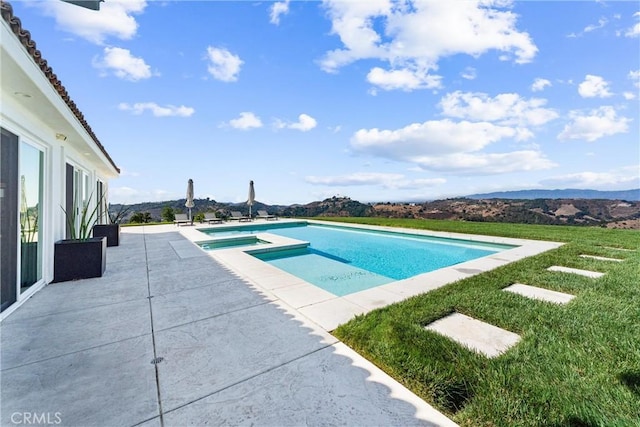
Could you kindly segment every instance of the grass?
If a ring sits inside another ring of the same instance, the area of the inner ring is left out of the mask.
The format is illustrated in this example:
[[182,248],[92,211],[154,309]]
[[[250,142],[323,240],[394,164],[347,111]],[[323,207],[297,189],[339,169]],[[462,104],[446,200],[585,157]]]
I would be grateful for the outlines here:
[[[561,247],[446,286],[355,318],[335,331],[335,335],[462,426],[640,426],[640,231],[597,228],[368,218],[349,218],[338,221],[565,242]],[[424,328],[427,324],[452,312],[459,312],[519,334],[522,339],[516,346],[497,358],[489,359]],[[573,294],[577,297],[565,306],[532,300],[500,289],[517,282]],[[606,276],[596,279],[545,270],[552,264],[604,272]],[[580,253],[626,259],[619,263],[580,258]],[[632,253],[607,247],[633,249]]]

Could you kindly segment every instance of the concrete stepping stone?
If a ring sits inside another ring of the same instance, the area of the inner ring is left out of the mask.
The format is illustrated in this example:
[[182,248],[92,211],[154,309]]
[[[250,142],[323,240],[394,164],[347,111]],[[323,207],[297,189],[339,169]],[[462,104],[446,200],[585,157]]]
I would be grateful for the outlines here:
[[454,313],[433,322],[425,327],[425,329],[441,334],[466,347],[482,354],[490,358],[498,356],[506,351],[513,346],[520,340],[520,336],[516,334],[492,325],[459,313]]
[[573,295],[538,287],[516,283],[502,289],[505,291],[515,293],[529,298],[559,304],[566,304],[576,297]]
[[622,248],[616,247],[611,247],[605,246],[604,248],[606,249],[622,251],[629,252],[635,252],[635,250],[631,249]]
[[622,259],[605,257],[592,255],[580,254],[582,255],[578,255],[582,258],[591,259],[603,261],[620,262],[625,261]]
[[604,273],[586,270],[572,268],[560,266],[551,266],[546,270],[551,271],[570,273],[580,275],[591,278],[596,278],[603,277]]

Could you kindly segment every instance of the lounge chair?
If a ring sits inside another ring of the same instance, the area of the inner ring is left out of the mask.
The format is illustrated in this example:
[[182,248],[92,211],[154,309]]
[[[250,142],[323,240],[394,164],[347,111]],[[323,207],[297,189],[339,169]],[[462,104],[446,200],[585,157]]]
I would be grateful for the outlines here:
[[208,212],[204,213],[204,221],[202,222],[208,222],[209,224],[216,223],[222,223],[223,221],[222,219],[217,217],[215,212]]
[[180,226],[180,224],[191,224],[192,222],[193,221],[189,220],[187,214],[175,214],[174,224],[177,226]]
[[260,218],[268,220],[276,220],[278,219],[277,216],[268,214],[266,210],[259,210],[258,209],[256,218]]
[[246,221],[251,221],[251,218],[247,216],[243,216],[239,211],[231,211],[230,213],[231,215],[229,219],[232,220],[238,220],[239,222]]

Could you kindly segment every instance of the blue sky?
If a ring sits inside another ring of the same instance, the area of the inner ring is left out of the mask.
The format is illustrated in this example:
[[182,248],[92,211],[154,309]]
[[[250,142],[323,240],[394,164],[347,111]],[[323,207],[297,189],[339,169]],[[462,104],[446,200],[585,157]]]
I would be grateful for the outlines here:
[[249,181],[254,179],[257,200],[270,204],[305,203],[340,194],[361,201],[422,201],[490,191],[544,188],[630,189],[639,187],[640,141],[640,8],[637,1],[576,1],[442,0],[292,1],[104,1],[98,13],[55,0],[12,2],[14,10],[122,172],[110,185],[110,201],[117,204],[185,198],[187,179],[193,178],[196,197],[228,202],[246,201]]

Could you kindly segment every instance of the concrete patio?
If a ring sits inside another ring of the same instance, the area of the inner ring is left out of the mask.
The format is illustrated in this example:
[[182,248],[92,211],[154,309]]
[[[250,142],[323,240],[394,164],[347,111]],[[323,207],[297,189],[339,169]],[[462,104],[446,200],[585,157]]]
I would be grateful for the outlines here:
[[42,424],[78,426],[283,425],[344,425],[355,426],[456,425],[437,411],[291,307],[228,270],[181,235],[174,226],[147,226],[122,229],[121,246],[108,248],[107,269],[103,278],[53,284],[44,288],[1,323],[1,388],[0,425],[22,425],[34,420]]

